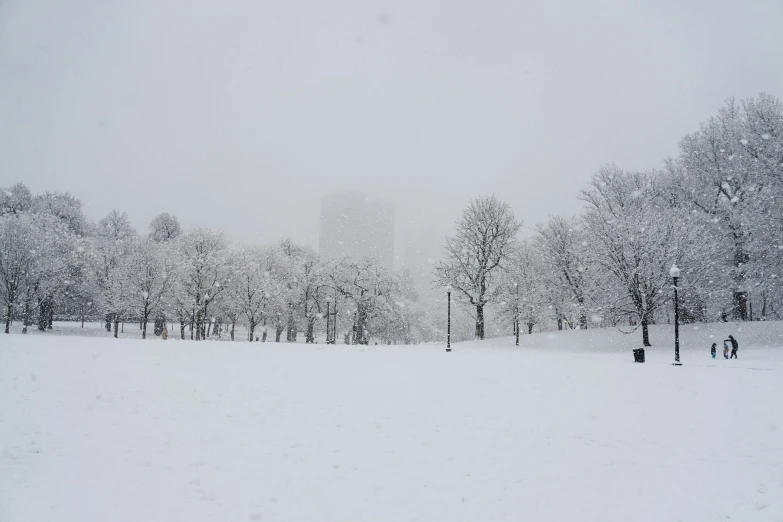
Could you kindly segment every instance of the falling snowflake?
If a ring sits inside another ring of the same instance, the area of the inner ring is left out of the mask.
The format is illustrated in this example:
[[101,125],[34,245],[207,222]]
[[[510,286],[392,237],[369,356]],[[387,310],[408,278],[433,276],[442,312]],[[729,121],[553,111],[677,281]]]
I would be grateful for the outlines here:
[[741,139],[740,142],[741,144],[746,146],[747,144],[748,146],[748,140],[746,139]]
[[761,135],[761,138],[764,140],[769,140],[771,136],[769,133],[765,133]]

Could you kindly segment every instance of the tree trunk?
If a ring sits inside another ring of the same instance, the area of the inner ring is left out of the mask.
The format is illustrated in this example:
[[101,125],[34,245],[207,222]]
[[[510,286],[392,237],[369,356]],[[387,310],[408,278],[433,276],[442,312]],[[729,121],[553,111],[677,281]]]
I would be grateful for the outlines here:
[[276,326],[275,331],[275,342],[279,343],[280,341],[281,335],[284,329],[283,325],[279,322]]
[[647,318],[646,316],[641,319],[643,342],[643,346],[648,347],[652,346],[651,345],[649,339],[648,322]]
[[306,343],[310,343],[310,344],[314,343],[314,327],[315,319],[314,317],[310,317],[307,322],[306,339]]
[[531,335],[532,333],[533,327],[535,323],[529,323],[527,324],[528,328],[528,335]]
[[287,342],[296,342],[297,334],[297,327],[296,327],[292,311],[290,311],[287,322]]
[[747,292],[743,291],[734,291],[733,294],[733,299],[734,313],[735,319],[742,321],[748,321],[748,296]]
[[235,326],[236,322],[234,321],[233,321],[231,326],[230,335],[231,341],[234,341],[235,337]]
[[25,302],[25,307],[23,317],[23,328],[22,333],[27,335],[29,323],[31,311],[30,303],[29,300]]
[[[252,320],[249,325],[249,341],[252,342],[254,337],[255,324]],[[234,333],[233,324],[232,326],[231,337],[233,341]]]
[[46,321],[45,317],[46,315],[46,300],[40,302],[39,309],[39,318],[37,328],[40,331],[45,331],[46,327]]
[[734,241],[734,256],[733,263],[735,267],[734,277],[735,285],[735,289],[733,292],[733,315],[736,320],[746,321],[748,318],[748,311],[747,307],[748,297],[747,291],[742,289],[746,280],[746,274],[745,267],[750,260],[750,256],[745,247],[746,236],[745,231],[741,229],[741,225],[730,223],[731,228]]
[[563,320],[562,316],[558,316],[557,321],[557,325],[558,331],[562,331],[563,329]]
[[367,321],[367,314],[365,306],[359,306],[357,312],[356,340],[357,344],[363,345],[367,345],[369,343],[369,339],[367,337],[366,327]]
[[107,314],[105,317],[105,327],[106,331],[110,333],[111,331],[111,326],[112,322],[111,318],[111,314]]
[[119,317],[116,315],[115,314],[114,321],[114,338],[118,338],[119,321]]
[[143,311],[142,324],[141,322],[142,330],[142,339],[146,339],[147,324],[148,318],[148,314],[149,314],[146,304]]
[[201,338],[201,322],[202,320],[201,315],[202,311],[200,309],[196,312],[195,317],[195,324],[194,324],[196,332],[196,336],[195,340],[200,342]]
[[5,325],[5,329],[4,333],[9,335],[10,331],[11,319],[13,307],[11,300],[10,299],[7,305],[7,315]]
[[37,325],[39,331],[46,331],[48,323],[50,303],[49,298],[46,298],[41,301],[39,311],[39,316],[38,327]]
[[476,305],[476,314],[475,335],[476,339],[484,340],[484,305]]
[[185,330],[186,324],[184,319],[180,319],[180,326],[181,340],[185,340]]

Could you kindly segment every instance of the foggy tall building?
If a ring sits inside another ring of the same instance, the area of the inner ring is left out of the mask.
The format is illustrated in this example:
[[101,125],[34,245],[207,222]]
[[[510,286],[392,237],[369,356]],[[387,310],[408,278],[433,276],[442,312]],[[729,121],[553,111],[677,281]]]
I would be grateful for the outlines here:
[[370,201],[365,194],[351,191],[322,197],[321,202],[320,232],[319,247],[321,255],[325,258],[337,259],[348,256],[353,258],[372,257],[378,260],[382,266],[392,270],[394,263],[394,241],[395,215],[393,203],[379,199]]
[[425,291],[433,288],[434,272],[435,264],[441,259],[443,251],[443,241],[445,234],[440,233],[438,229],[431,224],[424,221],[417,221],[409,226],[405,239],[402,266],[409,271],[411,276],[419,291]]

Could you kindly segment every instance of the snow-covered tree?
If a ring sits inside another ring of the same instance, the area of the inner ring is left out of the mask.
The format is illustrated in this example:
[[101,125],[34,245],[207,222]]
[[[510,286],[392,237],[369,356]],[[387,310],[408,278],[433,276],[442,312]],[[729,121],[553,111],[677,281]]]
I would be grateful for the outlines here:
[[179,222],[175,215],[164,212],[155,217],[151,222],[149,226],[149,237],[153,240],[159,242],[167,242],[173,240],[181,235],[181,227]]
[[118,338],[119,326],[120,322],[124,320],[132,307],[130,301],[130,277],[129,260],[137,241],[137,236],[128,219],[127,214],[113,210],[104,218],[99,221],[94,244],[93,267],[99,291],[99,298],[102,309],[106,312],[105,321],[107,331],[111,331],[113,324],[114,338]]
[[8,188],[0,188],[0,216],[7,214],[12,214],[17,215],[31,210],[33,203],[33,197],[29,188],[22,183],[18,183]]
[[476,310],[475,325],[475,335],[477,339],[484,339],[485,332],[484,321],[484,307],[497,299],[501,287],[494,283],[512,248],[521,225],[516,219],[509,205],[499,200],[494,196],[475,198],[463,211],[461,218],[456,223],[456,235],[447,238],[444,248],[444,260],[435,266],[436,283],[442,287],[450,285]]
[[79,236],[83,236],[89,233],[89,223],[82,210],[83,204],[78,198],[67,192],[63,193],[47,191],[43,194],[34,197],[32,205],[31,211],[38,214],[43,214],[52,216],[56,218],[62,223],[73,233]]
[[546,304],[542,292],[542,261],[539,254],[527,241],[517,243],[511,251],[500,281],[500,315],[510,320],[513,326],[513,332],[518,333],[521,325],[525,326],[528,333],[532,333],[532,328],[545,317]]
[[545,283],[545,296],[554,312],[559,329],[563,329],[564,320],[573,326],[572,312],[576,309],[579,328],[585,329],[588,325],[588,308],[589,292],[588,266],[585,251],[587,246],[587,242],[581,221],[577,218],[568,219],[560,216],[551,216],[545,224],[538,224],[537,235],[534,240],[534,246],[540,254],[543,267],[542,277]]
[[15,212],[11,212],[7,215],[0,216],[0,287],[1,295],[6,306],[5,333],[8,334],[10,326],[14,313],[14,308],[23,293],[27,275],[33,270],[34,264],[38,260],[36,235],[30,215],[17,216]]
[[129,310],[139,315],[142,327],[142,339],[146,339],[147,324],[150,317],[154,317],[164,304],[164,299],[171,288],[175,261],[169,250],[150,239],[145,239],[137,242],[127,259],[127,270],[126,275],[129,285]]
[[[32,319],[32,314],[46,303],[47,298],[57,292],[68,278],[67,266],[74,247],[74,237],[60,221],[52,216],[27,213],[23,212],[19,214],[9,213],[0,218],[0,281],[2,294],[6,307],[6,331],[10,325],[14,312],[14,306],[18,304],[22,306],[23,321],[25,334]],[[46,313],[44,329],[51,320],[50,314]]]
[[[237,314],[237,318],[243,318],[248,328],[248,340],[253,341],[256,327],[260,325],[264,318],[270,294],[274,291],[274,284],[268,266],[269,249],[259,247],[245,247],[231,254],[231,271],[228,286],[228,295],[225,300],[234,304]],[[232,308],[228,315],[233,319]],[[233,324],[232,326],[232,341],[233,339]]]
[[209,306],[223,290],[223,284],[227,278],[226,254],[227,250],[226,240],[222,234],[208,229],[195,228],[182,237],[180,244],[181,260],[183,264],[183,286],[192,306],[196,333],[196,340],[204,339],[207,335],[205,324],[209,319]]
[[685,206],[696,211],[710,227],[714,241],[731,245],[723,256],[732,278],[732,315],[741,321],[749,318],[749,291],[754,284],[752,271],[755,267],[757,277],[764,273],[757,256],[768,250],[767,244],[779,242],[767,232],[771,230],[766,224],[779,216],[779,188],[783,167],[783,112],[780,101],[763,94],[756,98],[738,103],[732,98],[697,131],[684,137],[680,143],[680,156],[666,165],[674,180],[675,196]]
[[588,187],[580,193],[580,199],[586,202],[585,221],[589,238],[588,254],[592,272],[603,291],[604,312],[620,317],[636,316],[641,326],[644,346],[650,346],[648,326],[654,318],[654,313],[671,299],[669,268],[675,263],[683,269],[683,289],[692,288],[708,276],[708,267],[711,262],[711,251],[703,248],[700,240],[703,230],[698,220],[670,206],[658,189],[658,173],[627,173],[611,164],[601,168],[593,177]]
[[360,260],[346,258],[331,264],[327,271],[329,275],[329,285],[343,298],[345,303],[341,309],[345,311],[342,316],[349,325],[353,314],[352,338],[355,344],[368,344],[372,333],[369,329],[371,325],[371,321],[381,314],[385,306],[384,301],[392,299],[396,288],[396,281],[392,274],[380,265],[372,258],[364,258]]

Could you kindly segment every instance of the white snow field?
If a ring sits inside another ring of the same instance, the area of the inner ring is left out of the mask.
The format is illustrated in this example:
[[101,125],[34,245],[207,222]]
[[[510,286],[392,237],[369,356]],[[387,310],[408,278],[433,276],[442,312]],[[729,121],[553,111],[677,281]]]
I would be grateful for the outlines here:
[[[524,336],[518,349],[511,338],[457,344],[449,354],[441,346],[333,347],[261,343],[177,342],[45,335],[0,335],[0,522],[168,521],[648,521],[783,521],[783,323],[683,326],[683,367],[674,367],[670,327],[654,326],[651,339],[660,346],[648,351],[646,364],[633,364],[630,350],[641,338],[605,329]],[[708,351],[711,334],[718,344],[731,332],[740,340],[739,360],[710,359]]]

